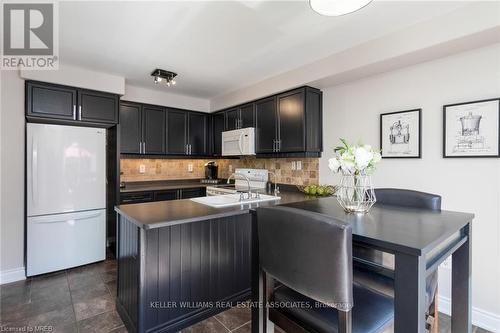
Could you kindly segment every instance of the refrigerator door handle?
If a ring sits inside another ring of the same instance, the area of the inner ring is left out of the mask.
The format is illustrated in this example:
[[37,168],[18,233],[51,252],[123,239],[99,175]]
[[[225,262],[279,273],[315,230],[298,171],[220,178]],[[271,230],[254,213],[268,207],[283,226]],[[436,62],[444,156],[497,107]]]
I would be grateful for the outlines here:
[[58,219],[53,219],[53,216],[51,216],[51,220],[47,219],[48,220],[41,219],[37,221],[36,221],[32,223],[41,224],[42,224],[63,223],[71,221],[84,220],[93,218],[97,217],[101,214],[101,210],[97,212],[93,211],[86,214],[79,213],[79,216],[74,218],[69,218],[63,214],[62,218]]
[[32,201],[34,205],[36,205],[38,201],[38,144],[34,138],[34,134],[31,139],[32,152],[31,175],[31,191]]

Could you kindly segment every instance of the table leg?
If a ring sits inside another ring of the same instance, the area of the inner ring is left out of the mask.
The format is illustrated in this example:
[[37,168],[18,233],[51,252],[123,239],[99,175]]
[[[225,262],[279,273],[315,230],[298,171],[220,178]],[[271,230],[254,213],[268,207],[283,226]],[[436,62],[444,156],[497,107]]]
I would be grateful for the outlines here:
[[395,253],[395,293],[394,306],[395,312],[394,333],[421,333],[425,332],[426,295],[425,291],[426,285],[426,266],[424,258],[420,256],[414,256],[402,253]]
[[472,332],[471,319],[471,226],[470,224],[463,229],[464,234],[467,235],[467,241],[452,254],[452,304],[451,313],[452,317],[451,322],[451,331],[459,333],[468,333]]

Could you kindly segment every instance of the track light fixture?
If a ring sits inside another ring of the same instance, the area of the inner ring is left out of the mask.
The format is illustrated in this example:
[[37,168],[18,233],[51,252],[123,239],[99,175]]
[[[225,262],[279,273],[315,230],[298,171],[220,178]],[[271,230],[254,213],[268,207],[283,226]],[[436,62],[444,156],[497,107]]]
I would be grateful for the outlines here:
[[151,74],[154,78],[154,83],[157,84],[163,82],[168,86],[176,85],[175,76],[176,78],[177,74],[173,72],[160,69],[155,69]]

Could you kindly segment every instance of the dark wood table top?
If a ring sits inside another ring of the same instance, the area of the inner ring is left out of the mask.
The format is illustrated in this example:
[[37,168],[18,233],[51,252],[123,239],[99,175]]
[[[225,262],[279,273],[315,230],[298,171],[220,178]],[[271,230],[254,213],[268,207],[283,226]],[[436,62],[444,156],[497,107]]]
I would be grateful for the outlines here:
[[349,223],[352,227],[353,239],[385,249],[419,255],[428,253],[443,242],[458,232],[474,219],[474,214],[449,211],[433,211],[421,209],[407,208],[375,204],[367,214],[350,214],[345,212],[334,197],[287,204],[283,206],[297,208],[326,215],[345,223]]

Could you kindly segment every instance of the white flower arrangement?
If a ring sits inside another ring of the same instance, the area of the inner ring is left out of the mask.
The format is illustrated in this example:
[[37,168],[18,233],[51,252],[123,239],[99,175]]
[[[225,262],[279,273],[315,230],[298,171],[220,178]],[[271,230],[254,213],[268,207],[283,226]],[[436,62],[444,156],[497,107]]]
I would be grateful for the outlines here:
[[381,155],[379,150],[375,150],[369,145],[364,145],[360,144],[356,145],[350,145],[344,139],[340,139],[343,145],[334,149],[336,156],[329,159],[329,168],[336,173],[342,172],[342,173],[356,176],[361,175],[366,175],[370,174],[375,170],[375,166],[381,161]]

